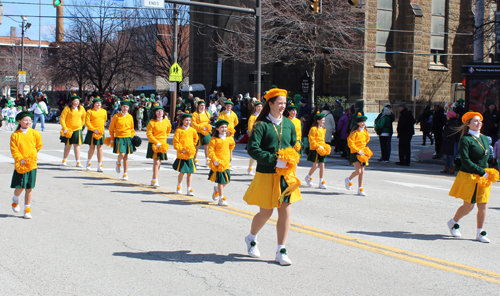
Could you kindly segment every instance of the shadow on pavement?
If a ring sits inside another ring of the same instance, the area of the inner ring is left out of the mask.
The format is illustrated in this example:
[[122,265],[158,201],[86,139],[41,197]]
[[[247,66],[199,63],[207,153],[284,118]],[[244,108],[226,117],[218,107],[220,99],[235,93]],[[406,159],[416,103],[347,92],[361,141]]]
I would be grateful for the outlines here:
[[156,192],[146,191],[119,191],[117,190],[113,191],[113,190],[109,192],[116,193],[129,194],[133,194],[150,195],[154,195],[158,194]]
[[347,195],[349,194],[335,192],[331,192],[315,190],[304,190],[301,186],[300,191],[302,193],[304,193],[318,195]]
[[245,255],[239,254],[217,255],[219,254],[195,254],[188,250],[181,250],[179,251],[162,251],[140,252],[136,253],[132,252],[117,252],[113,253],[113,256],[119,256],[137,259],[146,260],[191,263],[197,263],[212,262],[218,264],[222,264],[226,262],[238,262],[236,261],[247,262],[251,261],[260,262],[271,264],[280,264],[270,260],[261,260],[252,258]]
[[[101,178],[86,176],[55,176],[52,178],[63,179],[75,179],[92,180],[102,180]],[[94,184],[89,184],[92,185]]]
[[354,231],[349,231],[346,233],[357,234],[361,234],[365,235],[378,236],[396,238],[410,239],[423,240],[432,240],[447,239],[451,239],[453,238],[449,235],[437,234],[420,234],[408,232],[400,231],[388,231],[376,232]]
[[212,202],[208,201],[197,201],[181,200],[177,200],[171,199],[173,200],[160,201],[148,200],[144,200],[141,202],[148,203],[157,203],[161,204],[180,205],[195,205],[199,204],[204,205],[208,205]]
[[23,218],[23,216],[16,215],[4,214],[0,214],[0,218]]

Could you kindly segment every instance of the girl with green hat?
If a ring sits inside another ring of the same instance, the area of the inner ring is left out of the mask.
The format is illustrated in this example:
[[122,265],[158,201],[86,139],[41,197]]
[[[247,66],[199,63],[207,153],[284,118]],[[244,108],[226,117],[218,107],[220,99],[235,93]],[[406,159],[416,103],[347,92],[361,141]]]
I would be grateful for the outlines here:
[[174,149],[177,150],[177,157],[173,164],[173,169],[179,172],[176,192],[181,195],[182,191],[182,181],[185,173],[187,175],[187,196],[194,196],[194,192],[191,187],[192,181],[192,173],[196,172],[196,165],[194,159],[196,151],[195,145],[198,141],[198,136],[196,130],[191,127],[192,115],[188,112],[181,114],[180,119],[181,126],[176,129],[173,141]]
[[43,146],[41,136],[39,132],[31,128],[33,116],[31,112],[25,111],[18,113],[15,119],[20,123],[16,130],[11,136],[10,143],[11,152],[15,162],[15,168],[10,187],[14,189],[14,195],[12,199],[12,208],[15,213],[20,212],[19,199],[21,194],[25,190],[25,196],[24,219],[32,219],[31,210],[32,191],[35,186],[37,170],[37,154]]
[[131,101],[121,101],[121,111],[114,115],[109,126],[110,140],[110,144],[113,145],[113,153],[118,153],[115,169],[116,173],[121,173],[122,163],[123,159],[123,180],[128,180],[128,175],[127,173],[129,164],[128,155],[136,151],[136,149],[132,142],[132,138],[136,135],[134,127],[133,117],[128,112],[131,105]]
[[107,120],[107,111],[102,108],[102,100],[99,98],[94,98],[91,103],[93,104],[92,108],[87,111],[85,123],[87,128],[87,133],[85,139],[83,143],[89,145],[88,158],[86,166],[87,171],[91,169],[91,160],[97,147],[97,153],[98,163],[97,172],[103,172],[103,148],[104,140],[105,124]]
[[[238,124],[239,123],[237,114],[233,111],[232,111],[234,104],[229,98],[227,101],[224,101],[225,110],[220,112],[218,119],[219,120],[225,120],[229,123],[228,126],[228,130],[230,134],[229,136],[234,137],[235,132],[235,128]],[[230,163],[230,170],[232,170],[232,166]]]
[[62,165],[67,166],[67,158],[68,156],[73,145],[77,168],[78,167],[82,167],[80,160],[80,147],[83,142],[82,130],[85,123],[86,114],[86,110],[80,103],[80,97],[75,94],[70,97],[68,104],[61,113],[60,118],[60,123],[62,128],[60,132],[60,141],[65,144]]
[[153,175],[151,183],[151,186],[155,187],[159,187],[158,176],[162,160],[168,160],[167,154],[168,146],[167,142],[167,138],[171,131],[171,124],[169,120],[165,117],[164,107],[158,106],[152,109],[153,116],[149,122],[147,128],[147,137],[149,142],[148,144],[146,158],[154,160],[153,169]]
[[200,146],[204,146],[205,158],[206,162],[205,165],[208,166],[209,159],[208,154],[208,145],[211,138],[210,133],[212,129],[210,122],[211,114],[210,112],[206,110],[206,106],[205,101],[201,100],[197,102],[197,111],[192,114],[191,126],[197,131],[199,140],[196,145],[195,163],[199,163],[196,159]]
[[345,179],[345,186],[347,190],[351,190],[352,180],[356,177],[358,177],[358,195],[362,196],[366,195],[363,188],[363,184],[365,167],[368,165],[368,160],[372,155],[371,150],[366,146],[370,140],[369,132],[366,129],[366,123],[367,117],[358,112],[358,116],[355,119],[356,125],[351,130],[351,132],[347,140],[350,151],[349,163],[354,165],[355,171],[350,176]]
[[309,151],[307,160],[314,163],[305,179],[306,182],[309,187],[314,187],[312,180],[314,179],[311,176],[315,171],[319,166],[319,183],[318,188],[322,189],[326,189],[326,181],[324,181],[325,164],[326,160],[326,156],[330,154],[331,148],[329,144],[325,143],[325,138],[326,130],[324,126],[325,122],[325,113],[317,113],[314,117],[314,122],[310,130],[308,135],[309,147]]

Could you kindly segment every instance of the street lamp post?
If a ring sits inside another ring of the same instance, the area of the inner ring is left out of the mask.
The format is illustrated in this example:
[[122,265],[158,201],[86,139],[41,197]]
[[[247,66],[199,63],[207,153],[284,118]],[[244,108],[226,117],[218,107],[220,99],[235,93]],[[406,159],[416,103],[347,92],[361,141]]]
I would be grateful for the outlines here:
[[[22,16],[22,22],[21,27],[22,31],[21,46],[21,58],[20,71],[24,71],[23,65],[24,63],[24,38],[25,30],[29,29],[31,27],[31,23],[27,23],[27,18],[26,16]],[[21,89],[21,82],[19,82],[19,86],[18,95],[21,91],[21,94],[23,94],[24,89]]]

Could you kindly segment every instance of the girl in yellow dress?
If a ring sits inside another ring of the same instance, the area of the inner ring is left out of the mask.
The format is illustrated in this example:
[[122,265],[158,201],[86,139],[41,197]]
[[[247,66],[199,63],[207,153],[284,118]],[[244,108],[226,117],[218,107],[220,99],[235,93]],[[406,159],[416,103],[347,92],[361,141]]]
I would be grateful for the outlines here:
[[84,143],[89,145],[88,158],[86,167],[87,171],[91,169],[91,160],[97,146],[97,153],[98,163],[97,172],[103,172],[103,148],[104,138],[105,124],[107,120],[107,114],[106,110],[102,108],[102,101],[99,97],[92,100],[93,107],[87,111],[85,123],[88,131],[87,132]]
[[331,148],[329,144],[325,143],[325,136],[326,130],[324,126],[325,122],[325,113],[317,113],[314,117],[314,122],[310,130],[308,135],[309,147],[309,151],[307,160],[314,163],[305,179],[306,182],[309,187],[314,187],[312,180],[313,180],[312,175],[319,166],[319,170],[319,184],[318,188],[322,189],[326,189],[326,181],[324,181],[324,177],[326,156],[330,154]]
[[11,152],[15,162],[15,168],[10,187],[15,189],[12,201],[12,208],[14,212],[20,212],[19,197],[25,189],[25,199],[24,218],[28,219],[32,219],[31,209],[32,192],[36,182],[37,166],[37,154],[42,147],[42,139],[39,132],[31,128],[33,116],[31,112],[25,111],[18,113],[15,119],[20,123],[16,130],[11,136],[10,145]]
[[299,189],[300,181],[295,174],[295,167],[300,157],[293,147],[296,145],[297,140],[294,124],[287,118],[283,116],[286,106],[286,90],[274,88],[268,91],[265,96],[267,101],[262,110],[251,133],[247,147],[248,154],[257,161],[256,174],[243,198],[250,205],[257,205],[260,209],[252,221],[250,233],[245,239],[248,253],[250,257],[260,257],[260,252],[257,245],[257,234],[271,217],[274,208],[278,208],[277,235],[278,246],[275,259],[280,265],[290,265],[291,261],[288,257],[285,247],[291,222],[291,204],[302,199]]
[[[249,117],[248,122],[248,133],[251,134],[251,132],[254,126],[256,120],[262,110],[263,106],[263,102],[257,102],[254,104],[255,112]],[[246,172],[250,175],[256,175],[253,171],[253,166],[255,162],[255,160],[254,159],[250,157],[249,162],[249,167]]]
[[191,127],[192,115],[186,112],[181,115],[181,126],[176,129],[173,141],[174,149],[177,150],[177,157],[173,164],[173,169],[179,172],[176,192],[180,194],[182,193],[182,182],[184,174],[187,174],[187,196],[194,196],[194,192],[191,187],[192,181],[192,173],[196,172],[196,165],[194,159],[196,148],[195,144],[198,142],[198,136],[196,130]]
[[61,113],[60,118],[60,123],[62,127],[60,139],[65,145],[62,163],[63,167],[67,165],[67,159],[73,144],[76,163],[76,167],[82,167],[80,160],[80,147],[83,142],[82,129],[85,123],[86,113],[84,107],[80,105],[80,98],[75,94],[70,97],[68,106],[65,107]]
[[235,147],[235,142],[233,137],[226,136],[228,132],[227,130],[228,122],[224,120],[218,120],[215,125],[216,128],[213,132],[213,136],[209,142],[208,149],[210,161],[209,165],[210,169],[209,176],[209,180],[218,184],[214,187],[214,191],[212,197],[214,201],[218,201],[218,205],[223,206],[229,206],[223,193],[223,189],[230,181],[231,176],[229,168],[230,156],[231,152]]
[[129,167],[128,155],[136,151],[136,149],[132,143],[132,139],[135,135],[135,132],[133,118],[128,112],[131,105],[130,101],[125,100],[120,102],[120,106],[121,111],[117,113],[113,116],[109,127],[110,139],[110,144],[113,145],[113,153],[118,153],[115,169],[117,173],[121,173],[122,163],[123,159],[123,180],[128,180],[128,165]]
[[149,142],[148,144],[146,158],[150,159],[154,159],[153,170],[153,175],[151,183],[151,186],[155,187],[159,187],[158,179],[158,175],[160,168],[162,160],[167,160],[167,151],[168,149],[167,138],[170,133],[171,129],[171,124],[169,120],[165,116],[164,108],[160,106],[155,106],[152,111],[153,117],[149,122],[147,128],[147,137]]
[[204,165],[208,165],[209,160],[208,153],[208,144],[211,138],[210,133],[212,128],[210,124],[211,113],[206,109],[206,105],[204,101],[200,100],[197,104],[197,111],[192,114],[191,126],[197,131],[199,139],[196,148],[195,161],[196,165],[198,162],[196,159],[200,146],[204,146],[205,155],[206,164]]
[[349,157],[350,164],[354,164],[355,170],[350,176],[345,179],[345,186],[347,190],[351,190],[352,181],[357,175],[358,179],[358,195],[362,196],[366,195],[363,188],[363,183],[365,167],[368,163],[368,159],[370,158],[372,154],[367,145],[370,140],[369,134],[365,127],[366,127],[366,121],[367,117],[359,113],[355,120],[357,124],[353,128],[347,140],[350,151],[350,159]]
[[480,133],[483,118],[482,114],[475,112],[467,112],[462,117],[463,124],[460,129],[461,136],[458,149],[459,161],[455,163],[459,171],[451,189],[449,195],[463,200],[463,204],[458,208],[454,216],[447,224],[453,237],[461,237],[458,223],[460,219],[471,212],[476,204],[478,209],[477,220],[477,229],[476,240],[485,243],[491,242],[483,228],[486,216],[491,187],[491,183],[498,180],[498,170],[488,168],[489,148],[489,138]]
[[[218,120],[226,120],[229,124],[228,123],[228,128],[229,136],[234,137],[235,133],[235,128],[238,124],[239,123],[237,114],[231,110],[234,108],[234,104],[230,99],[225,101],[224,102],[224,106],[225,110],[220,112],[219,117],[218,115]],[[231,163],[229,166],[230,170],[233,170]],[[232,157],[232,152],[231,154],[231,159]]]

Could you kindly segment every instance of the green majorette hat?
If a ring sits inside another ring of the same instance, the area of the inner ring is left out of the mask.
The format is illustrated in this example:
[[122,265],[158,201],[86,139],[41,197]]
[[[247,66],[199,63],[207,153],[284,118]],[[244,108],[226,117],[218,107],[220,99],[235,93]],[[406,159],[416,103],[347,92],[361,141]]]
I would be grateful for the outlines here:
[[32,112],[28,111],[22,111],[16,115],[15,120],[19,122],[21,119],[27,116],[31,118],[32,120],[34,117],[34,116]]
[[131,106],[131,102],[127,100],[122,100],[124,101],[120,101],[120,107],[125,105],[130,107]]
[[144,98],[145,96],[144,92],[143,94],[142,92],[140,95],[141,98]]
[[201,100],[197,102],[198,107],[200,104],[205,104],[207,103],[203,100]]
[[459,98],[456,102],[460,104],[463,103],[464,103],[464,99],[463,98]]
[[76,99],[81,100],[81,99],[76,93],[72,95],[69,100],[68,103],[69,104],[74,100]]
[[320,113],[319,110],[317,114],[315,114],[314,119],[314,121],[320,120],[324,118],[325,118],[326,114],[324,113]]
[[225,105],[229,104],[234,106],[234,103],[230,100],[232,99],[229,99],[225,101],[224,102]]
[[297,111],[298,111],[298,106],[297,106],[292,103],[292,105],[291,103],[288,107],[287,105],[286,111],[287,110],[289,111],[293,109]]
[[356,122],[362,122],[368,120],[366,119],[368,118],[360,113],[359,112],[356,118]]
[[[17,109],[22,110],[22,107],[20,106],[18,106]],[[13,107],[14,107],[14,105],[10,106]]]
[[217,121],[215,125],[216,128],[218,128],[222,125],[229,125],[229,122],[225,120],[221,119]]
[[299,94],[295,94],[294,97],[297,101],[298,98],[299,100],[303,97]]
[[263,105],[263,103],[259,101],[260,102],[256,102],[254,105],[254,107],[258,106],[259,105]]
[[192,118],[192,114],[189,113],[189,111],[184,112],[186,113],[181,114],[181,120],[182,120],[187,117]]
[[92,101],[92,105],[93,104],[97,102],[101,102],[102,104],[102,98],[101,100],[98,96],[96,99],[95,97]]

